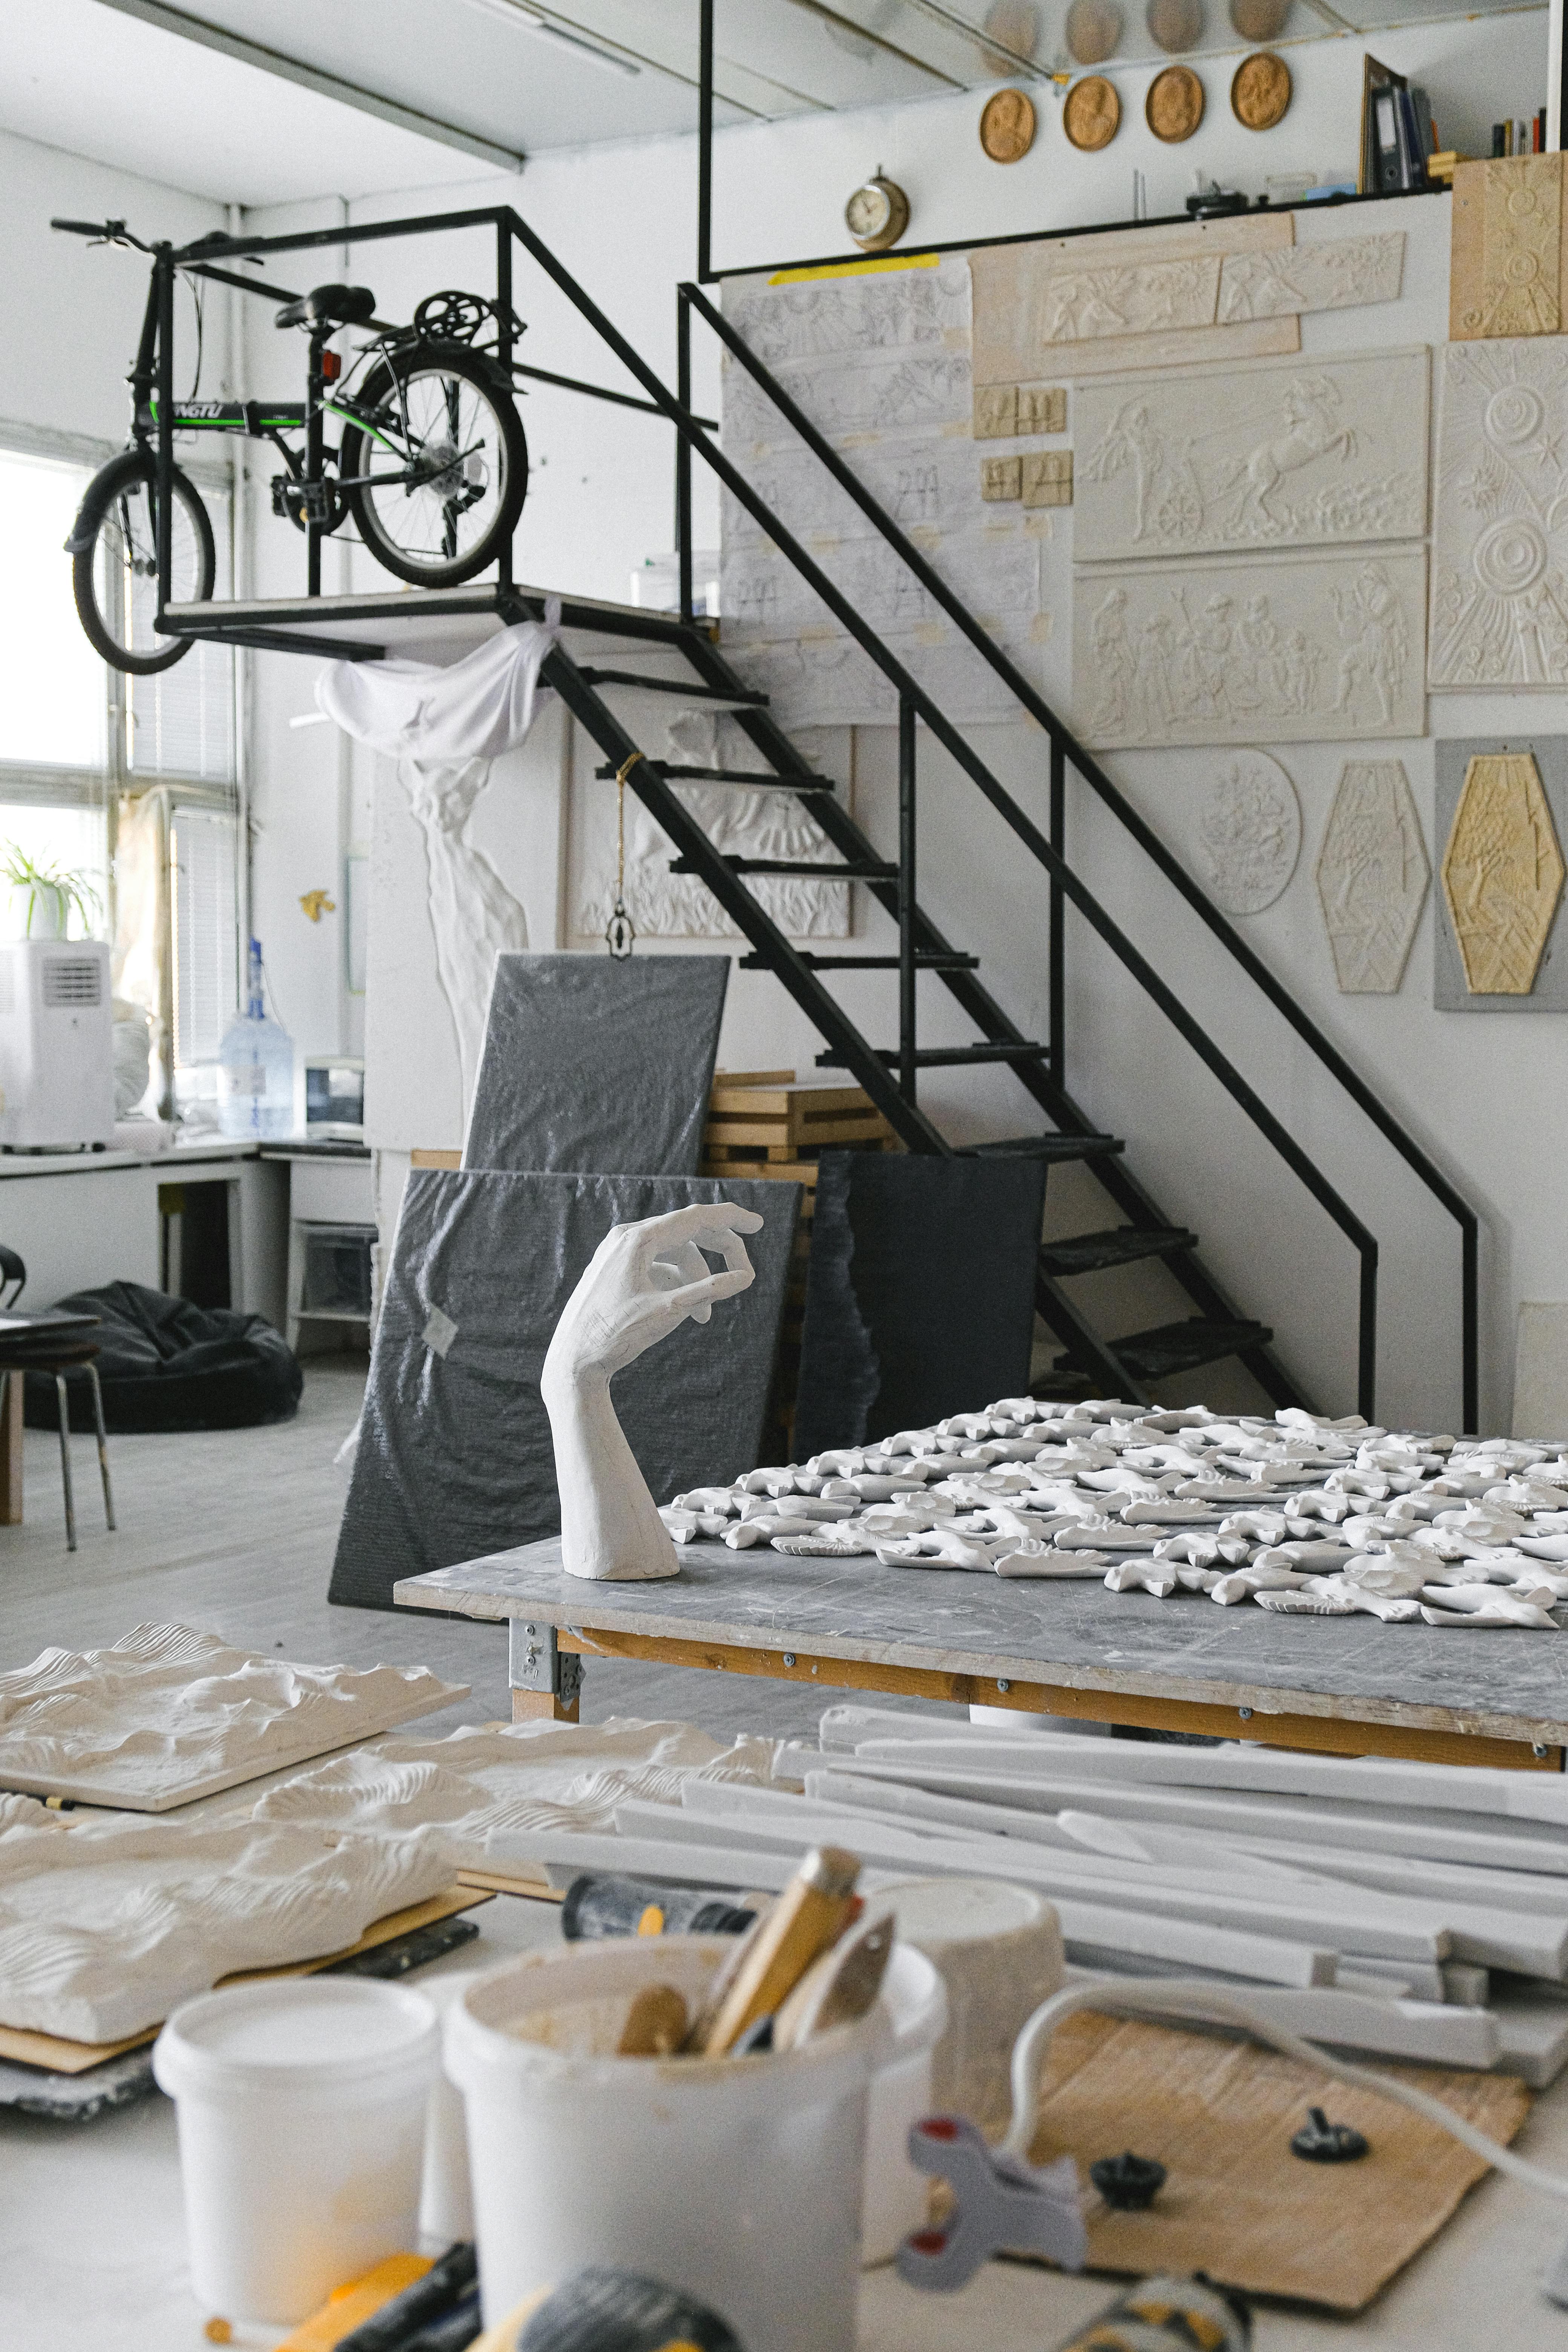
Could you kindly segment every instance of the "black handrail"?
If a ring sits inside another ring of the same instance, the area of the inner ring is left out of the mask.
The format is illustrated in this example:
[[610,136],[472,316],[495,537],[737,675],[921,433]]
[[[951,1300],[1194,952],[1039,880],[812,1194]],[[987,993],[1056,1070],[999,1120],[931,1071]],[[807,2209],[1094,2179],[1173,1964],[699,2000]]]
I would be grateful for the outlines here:
[[[1479,1423],[1479,1219],[1474,1210],[1240,935],[1058,715],[913,544],[733,327],[696,285],[679,288],[679,309],[698,311],[820,462],[1051,740],[1054,821],[1057,815],[1058,759],[1069,761],[1260,990],[1460,1227],[1462,1241],[1462,1371],[1464,1426],[1473,1430]],[[1367,1263],[1363,1255],[1362,1410],[1368,1413]],[[775,543],[795,562],[787,533],[765,508],[757,518]],[[1057,884],[1058,849],[1041,858]],[[1053,963],[1059,958],[1059,929],[1056,928]]]

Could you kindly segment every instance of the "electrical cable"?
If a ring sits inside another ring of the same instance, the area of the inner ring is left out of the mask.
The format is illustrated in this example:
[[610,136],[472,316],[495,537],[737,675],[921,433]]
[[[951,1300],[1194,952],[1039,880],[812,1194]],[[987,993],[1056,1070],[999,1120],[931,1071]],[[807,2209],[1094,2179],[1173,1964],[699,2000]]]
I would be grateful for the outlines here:
[[1316,2045],[1262,2018],[1246,1999],[1203,1979],[1130,1979],[1112,1984],[1104,1981],[1069,1986],[1047,2000],[1025,2023],[1015,2043],[1011,2067],[1012,2123],[1000,2149],[1027,2161],[1038,2122],[1039,2084],[1043,2055],[1056,2027],[1078,2009],[1163,2012],[1201,2021],[1238,2025],[1277,2051],[1335,2079],[1401,2105],[1449,2133],[1496,2168],[1538,2192],[1568,2200],[1568,2177],[1545,2171],[1516,2155],[1433,2095],[1378,2073],[1328,2055]]

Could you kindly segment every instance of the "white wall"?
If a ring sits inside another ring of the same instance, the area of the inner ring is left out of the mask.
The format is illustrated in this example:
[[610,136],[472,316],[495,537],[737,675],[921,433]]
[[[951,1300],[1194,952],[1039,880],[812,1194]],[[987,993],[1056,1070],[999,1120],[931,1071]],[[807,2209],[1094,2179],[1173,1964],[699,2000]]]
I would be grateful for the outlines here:
[[[1163,150],[1142,128],[1142,75],[1120,76],[1128,126],[1104,158],[1070,158],[1048,99],[1041,141],[1019,167],[988,166],[974,142],[975,98],[724,133],[718,144],[715,257],[720,267],[841,249],[843,193],[879,161],[915,198],[912,243],[1127,215],[1133,165],[1149,173],[1152,213],[1176,206],[1195,168],[1246,184],[1296,166],[1336,176],[1352,167],[1363,47],[1348,40],[1290,48],[1297,100],[1283,129],[1264,142],[1228,117],[1228,61],[1204,64],[1210,118],[1184,150]],[[1354,745],[1284,749],[1306,820],[1300,870],[1283,898],[1246,934],[1466,1192],[1484,1216],[1484,1428],[1508,1426],[1516,1301],[1568,1293],[1563,1188],[1568,1040],[1551,1015],[1440,1015],[1432,1011],[1430,906],[1397,998],[1340,997],[1310,880],[1335,782]],[[1207,1260],[1244,1307],[1276,1323],[1281,1355],[1327,1408],[1353,1406],[1355,1261],[1346,1244],[1076,924],[1069,971],[1069,1081],[1092,1115],[1129,1139],[1129,1161],[1173,1217],[1198,1227]],[[1380,1411],[1392,1421],[1452,1428],[1458,1418],[1458,1247],[1453,1228],[1249,990],[1081,790],[1072,803],[1072,848],[1087,877],[1377,1234],[1384,1246]],[[690,268],[695,160],[690,141],[544,158],[530,167],[511,198],[666,378],[673,375],[673,284]],[[669,434],[655,421],[537,390],[525,411],[536,472],[517,548],[521,578],[619,599],[638,560],[670,545]],[[923,892],[942,928],[985,954],[988,981],[1027,1032],[1045,1024],[1045,882],[964,782],[924,753]],[[287,931],[291,898],[321,880],[332,808],[358,824],[370,781],[357,777],[349,818],[326,730],[287,733],[279,716],[308,705],[309,665],[259,656],[258,764],[269,814],[258,855],[258,901]],[[1428,87],[1442,135],[1474,150],[1495,115],[1530,112],[1543,78],[1543,15],[1379,36],[1375,53]],[[1302,219],[1302,239],[1397,225],[1411,236],[1405,296],[1398,305],[1306,321],[1305,349],[1350,350],[1443,341],[1447,311],[1447,201]],[[485,844],[549,946],[564,919],[547,840],[559,840],[555,752],[542,744],[486,810]],[[489,283],[489,238],[470,232],[426,244],[360,247],[352,266],[392,312],[438,285]],[[721,1054],[728,1066],[811,1065],[819,1042],[770,979],[735,971]],[[618,383],[614,363],[557,292],[520,266],[516,303],[531,326],[524,352],[538,363]],[[954,1137],[1016,1132],[1036,1122],[1005,1076],[933,1073],[922,1097]],[[1123,754],[1108,763],[1122,789],[1180,850],[1205,754]],[[1395,747],[1411,776],[1432,847],[1432,740],[1518,726],[1517,705],[1452,695],[1433,699],[1427,739]],[[1188,1311],[1166,1276],[1146,1272],[1098,1277],[1079,1295],[1112,1331]],[[888,849],[894,842],[894,756],[889,730],[858,730],[857,813]],[[976,742],[1035,814],[1043,815],[1045,765],[1039,734],[1025,725],[976,730]],[[1066,1231],[1114,1220],[1071,1172],[1052,1177],[1052,1218]],[[337,1042],[324,969],[292,1018],[300,1044]],[[843,985],[844,1002],[875,1037],[890,1037],[891,995],[868,980]],[[433,1083],[426,1133],[407,1134],[406,1091],[385,1141],[457,1142],[457,1124]],[[1047,555],[1048,599],[1067,619],[1072,520],[1061,515]],[[404,970],[400,1004],[423,1003],[419,948],[383,936],[372,954]],[[1058,627],[1047,693],[1068,709],[1068,630]],[[1568,731],[1563,698],[1531,697],[1531,728]],[[335,273],[336,254],[276,264],[297,285]],[[932,985],[930,1043],[967,1034]],[[407,820],[384,798],[376,815],[378,861]],[[299,562],[280,526],[262,525],[268,567]],[[1185,1391],[1226,1400],[1231,1377],[1220,1367],[1194,1375]],[[711,350],[700,346],[699,405],[716,397]],[[881,917],[862,912],[863,935],[887,942]],[[716,530],[710,501],[699,508],[699,541]]]

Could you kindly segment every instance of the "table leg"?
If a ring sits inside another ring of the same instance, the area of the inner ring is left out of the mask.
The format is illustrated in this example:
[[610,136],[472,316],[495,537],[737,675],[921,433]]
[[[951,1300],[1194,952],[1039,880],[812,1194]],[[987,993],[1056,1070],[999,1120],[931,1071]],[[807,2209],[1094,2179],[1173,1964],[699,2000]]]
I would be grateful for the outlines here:
[[515,1722],[541,1719],[577,1723],[579,1719],[579,1696],[574,1695],[568,1704],[558,1694],[520,1690],[514,1689],[511,1694],[511,1719]]
[[5,1395],[0,1402],[0,1525],[14,1526],[23,1523],[23,1423],[25,1375],[6,1373],[0,1375]]
[[555,1628],[513,1619],[509,1621],[509,1682],[510,1685],[513,1721],[542,1719],[577,1723],[583,1667],[579,1657],[559,1649]]

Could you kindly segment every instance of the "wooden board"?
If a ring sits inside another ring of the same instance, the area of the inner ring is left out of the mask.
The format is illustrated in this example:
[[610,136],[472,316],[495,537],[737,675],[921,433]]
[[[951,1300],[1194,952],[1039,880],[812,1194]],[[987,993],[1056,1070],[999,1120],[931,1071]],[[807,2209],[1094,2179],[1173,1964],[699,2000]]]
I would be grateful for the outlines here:
[[[1347,2313],[1359,2311],[1437,2233],[1489,2167],[1448,2134],[1397,2105],[1332,2080],[1252,2042],[1086,2012],[1068,2018],[1053,2037],[1043,2078],[1040,2126],[1030,2155],[1037,2165],[1070,2152],[1084,2172],[1094,2160],[1129,2149],[1165,2164],[1170,2178],[1146,2213],[1090,2213],[1089,2267],[1120,2273],[1205,2272],[1217,2282],[1253,2293],[1305,2300]],[[1511,2142],[1531,2109],[1530,2093],[1514,2077],[1387,2063],[1376,2070],[1432,2094],[1499,2141]],[[1292,2156],[1289,2141],[1313,2103],[1366,2134],[1372,2152],[1350,2166],[1318,2166]]]
[[[452,1889],[374,1921],[356,1943],[341,1950],[302,1961],[266,1969],[237,1972],[220,1979],[215,1990],[275,1978],[313,1974],[492,1899],[492,1893],[468,1886],[461,1876]],[[37,2032],[0,2026],[0,2057],[66,2074],[80,2074],[111,2058],[155,2040],[162,2021],[128,2037],[101,2044],[87,2043]]]
[[464,1868],[458,1872],[458,1884],[496,1893],[559,1904],[564,1901],[565,1890],[552,1886],[543,1874],[543,1866],[540,1865],[539,1878],[504,1872]]
[[845,1661],[785,1650],[763,1650],[578,1627],[558,1633],[558,1649],[582,1655],[631,1658],[840,1688],[868,1690],[964,1705],[975,1704],[1228,1739],[1243,1732],[1257,1744],[1325,1754],[1371,1755],[1404,1760],[1563,1771],[1564,1748],[1546,1747],[1540,1755],[1521,1742],[1343,1721],[1333,1717],[1254,1713],[1244,1723],[1238,1709],[1011,1679],[1004,1683],[973,1675]]
[[415,1148],[411,1153],[411,1167],[417,1169],[437,1169],[452,1171],[460,1170],[461,1155],[460,1150],[451,1149]]

